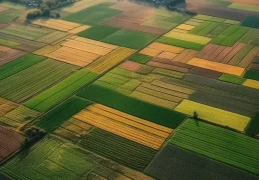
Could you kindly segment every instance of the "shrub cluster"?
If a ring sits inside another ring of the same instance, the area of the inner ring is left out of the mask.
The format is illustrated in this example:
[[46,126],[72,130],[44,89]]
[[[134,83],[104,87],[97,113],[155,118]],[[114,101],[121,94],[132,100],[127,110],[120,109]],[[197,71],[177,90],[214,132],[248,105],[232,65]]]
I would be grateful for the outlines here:
[[44,137],[44,136],[46,133],[47,132],[37,127],[33,126],[32,127],[25,129],[24,132],[26,136],[26,138],[22,145],[23,148],[28,147],[32,145],[43,137]]

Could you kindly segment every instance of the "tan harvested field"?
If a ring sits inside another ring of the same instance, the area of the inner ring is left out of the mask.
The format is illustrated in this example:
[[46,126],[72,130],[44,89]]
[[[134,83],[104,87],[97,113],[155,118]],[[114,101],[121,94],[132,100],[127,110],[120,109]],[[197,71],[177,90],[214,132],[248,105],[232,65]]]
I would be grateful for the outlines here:
[[92,26],[85,25],[81,25],[83,26],[80,26],[69,31],[67,32],[69,33],[76,34],[80,32],[90,28]]
[[61,61],[78,66],[83,67],[91,63],[99,57],[99,55],[76,49],[67,47],[62,47],[50,53],[45,55],[45,56]]
[[74,118],[82,121],[94,126],[100,128],[118,135],[131,140],[150,147],[155,149],[159,149],[164,142],[173,130],[136,117],[122,112],[99,104],[94,105],[90,106],[86,109],[75,115],[74,114]]
[[197,55],[199,51],[188,49],[186,49],[183,51],[174,58],[173,59],[172,61],[180,62],[185,63],[192,59],[193,58]]
[[131,71],[135,71],[141,67],[141,64],[131,61],[127,61],[123,63],[118,66],[120,68],[121,68]]
[[0,46],[0,66],[12,61],[26,54],[26,52],[10,48],[2,46]]
[[77,33],[81,31],[78,30],[82,30],[82,31],[90,27],[88,26],[83,25],[76,23],[67,21],[58,19],[50,19],[46,20],[41,19],[33,21],[33,24],[58,30],[66,32],[73,32],[73,31]]
[[116,46],[110,45],[105,43],[101,43],[97,41],[85,39],[83,38],[79,38],[75,37],[77,38],[72,38],[65,41],[65,42],[61,44],[62,46],[71,48],[84,51],[87,52],[95,54],[102,56],[106,55],[116,48],[118,47]]
[[162,53],[163,51],[151,48],[147,47],[148,48],[145,48],[139,52],[142,54],[144,54],[150,56],[155,57]]
[[163,52],[156,57],[161,58],[170,59],[171,60],[175,58],[178,54],[169,52]]
[[102,42],[96,41],[91,39],[83,38],[78,36],[74,36],[69,39],[71,39],[81,42],[83,42],[89,44],[95,45],[103,47],[114,50],[118,48],[118,46]]
[[21,144],[24,140],[24,137],[20,134],[11,129],[0,126],[0,162],[15,152],[19,149]]
[[217,63],[218,62],[213,62],[206,60],[198,58],[194,58],[189,61],[188,60],[188,64],[199,67],[216,71],[226,73],[235,75],[240,76],[242,75],[245,69],[243,68],[238,67],[225,64]]
[[18,106],[17,104],[5,99],[1,98],[0,99],[0,117],[4,115],[10,111],[11,111],[17,107]]
[[105,56],[102,57],[97,60],[88,66],[87,69],[94,72],[99,73],[99,74],[104,72],[106,71],[115,65],[121,62],[127,58],[131,55],[136,52],[136,50],[128,48],[122,47],[120,47]]
[[61,46],[58,44],[53,46],[49,45],[48,45],[44,47],[33,52],[34,54],[41,55],[45,55],[50,53],[60,48]]

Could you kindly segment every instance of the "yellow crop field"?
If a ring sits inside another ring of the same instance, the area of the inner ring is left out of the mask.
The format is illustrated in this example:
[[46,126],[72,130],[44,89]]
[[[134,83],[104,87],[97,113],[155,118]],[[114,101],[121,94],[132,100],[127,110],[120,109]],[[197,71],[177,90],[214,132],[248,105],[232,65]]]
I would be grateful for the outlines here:
[[0,99],[0,117],[12,110],[18,106],[17,104],[5,99],[1,98]]
[[150,56],[155,57],[161,53],[163,52],[160,50],[155,49],[147,47],[148,48],[145,48],[139,52],[142,54],[144,54]]
[[136,52],[136,50],[128,48],[123,47],[119,47],[119,48],[113,51],[107,55],[100,58],[88,66],[87,69],[89,70],[100,74],[104,72],[120,62],[124,60],[131,55]]
[[245,69],[243,68],[230,65],[224,64],[219,63],[206,60],[198,58],[194,58],[187,62],[187,64],[188,64],[199,67],[212,70],[229,74],[238,75],[236,76],[241,76],[243,73]]
[[77,36],[72,36],[74,37],[69,38],[80,42],[84,42],[85,43],[94,45],[103,47],[114,50],[118,48],[118,46],[102,42],[93,40],[91,39],[81,37]]
[[48,45],[44,47],[33,52],[34,54],[41,55],[45,55],[50,53],[60,48],[61,46],[60,45],[56,45],[52,46],[50,45]]
[[177,56],[179,54],[168,52],[164,52],[160,54],[156,57],[162,58],[169,59],[171,60]]
[[248,79],[242,84],[245,86],[257,89],[259,89],[259,81]]
[[90,28],[91,26],[86,25],[82,25],[82,26],[77,27],[67,32],[69,33],[76,34],[80,32]]
[[75,49],[67,47],[62,47],[46,55],[45,56],[68,63],[83,67],[91,63],[99,57],[100,56],[92,53],[91,53]]
[[83,31],[84,30],[90,27],[88,26],[83,25],[76,23],[67,21],[58,19],[39,19],[34,21],[33,20],[33,24],[58,30],[68,32],[73,32],[73,29],[75,33],[81,32],[79,30]]
[[122,112],[99,104],[95,104],[91,106],[75,115],[74,116],[75,119],[80,120],[91,125],[113,133],[115,134],[131,140],[147,146],[155,149],[159,149],[164,142],[173,130],[153,123],[147,121]]
[[195,29],[195,26],[184,24],[182,24],[178,26],[177,25],[176,29],[179,29],[188,31],[193,29],[194,27]]
[[151,44],[147,47],[163,51],[174,53],[178,54],[182,52],[184,49],[179,47],[168,45],[157,42],[155,42]]
[[177,111],[186,114],[192,117],[195,110],[198,114],[198,117],[204,120],[220,125],[229,127],[235,129],[239,131],[244,131],[245,127],[246,127],[250,120],[250,118],[242,115],[237,114],[223,110],[209,106],[191,101],[189,100],[184,100],[174,109]]
[[190,31],[180,29],[176,29],[176,28],[171,31],[175,32],[184,33],[188,33]]
[[170,31],[170,32],[164,35],[164,36],[172,38],[181,40],[186,41],[202,44],[204,44],[204,45],[209,43],[212,39],[210,38],[205,37],[191,34],[183,33],[176,32],[174,31]]
[[103,56],[111,52],[113,50],[111,49],[110,49],[103,47],[91,44],[78,41],[71,39],[69,39],[69,40],[61,44],[63,46],[79,50],[95,54],[102,56]]

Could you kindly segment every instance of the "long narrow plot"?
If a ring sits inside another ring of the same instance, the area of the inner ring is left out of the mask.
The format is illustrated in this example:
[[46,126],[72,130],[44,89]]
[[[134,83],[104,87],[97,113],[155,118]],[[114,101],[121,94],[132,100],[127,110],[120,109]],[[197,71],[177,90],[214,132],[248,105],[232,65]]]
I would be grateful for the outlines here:
[[83,25],[76,23],[63,20],[57,19],[48,19],[46,20],[40,19],[33,21],[33,24],[37,25],[54,29],[66,32],[70,32],[75,34],[79,32],[87,29],[91,27],[89,26]]
[[61,79],[65,77],[74,71],[78,67],[59,62],[53,60],[47,59],[28,68],[22,71],[0,81],[0,86],[4,88],[0,88],[0,96],[15,101],[20,102],[25,100],[36,94],[42,90],[54,84]]
[[135,50],[127,48],[121,47],[120,47],[109,54],[100,58],[88,66],[87,69],[89,70],[97,73],[100,74],[106,71],[115,65],[119,63],[124,60],[135,52]]
[[198,103],[188,100],[183,100],[175,109],[176,111],[192,116],[195,111],[196,111],[201,119],[217,124],[222,126],[226,126],[230,128],[235,129],[239,131],[244,131],[245,127],[246,127],[250,120],[250,118],[245,116],[230,112],[217,108]]
[[139,118],[108,107],[100,104],[95,104],[86,108],[86,109],[75,115],[73,117],[84,122],[102,129],[136,142],[155,149],[160,149],[161,146],[173,130]]
[[169,143],[173,144],[211,158],[239,168],[257,175],[259,174],[259,160],[258,156],[259,146],[259,142],[258,140],[235,132],[222,128],[215,126],[202,122],[198,122],[194,120],[188,119],[179,129],[170,140]]
[[240,67],[233,66],[225,64],[217,63],[218,62],[213,62],[206,60],[198,58],[194,58],[189,61],[188,60],[188,64],[199,67],[216,71],[224,73],[232,74],[234,75],[241,76],[243,73],[245,69]]

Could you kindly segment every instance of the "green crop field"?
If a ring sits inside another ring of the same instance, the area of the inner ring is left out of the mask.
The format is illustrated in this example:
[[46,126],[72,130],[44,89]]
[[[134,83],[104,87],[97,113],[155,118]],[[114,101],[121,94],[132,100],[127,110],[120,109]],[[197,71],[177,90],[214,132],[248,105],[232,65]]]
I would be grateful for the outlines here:
[[250,70],[246,71],[246,72],[244,76],[245,78],[250,79],[259,80],[259,71],[253,70]]
[[[242,169],[258,175],[259,173],[259,158],[257,155],[259,148],[259,141],[250,137],[241,134],[225,129],[202,122],[189,119],[184,123],[169,141],[169,143],[176,145],[181,147],[198,153],[211,158],[231,165]],[[239,145],[242,144],[242,146]]]
[[258,135],[259,133],[259,112],[256,112],[250,122],[246,128],[246,133],[253,135]]
[[247,16],[243,22],[242,23],[243,27],[244,26],[255,28],[259,28],[258,19],[259,21],[259,16]]
[[110,35],[120,30],[120,28],[113,27],[102,25],[98,25],[94,26],[86,30],[79,33],[78,36],[79,36],[92,39],[97,40],[101,40]]
[[[119,110],[136,116],[150,121],[167,127],[174,128],[178,126],[185,118],[183,114],[154,105],[135,99],[105,88],[98,86],[94,85],[90,85],[79,93],[78,95],[81,97],[100,103]],[[125,102],[122,105],[121,102]],[[167,119],[171,119],[170,121]]]
[[177,46],[190,49],[198,50],[202,50],[205,45],[192,42],[182,40],[166,37],[162,37],[157,40],[158,42],[174,46]]
[[101,41],[116,45],[130,48],[135,49],[139,49],[145,46],[156,38],[158,36],[142,32],[134,31],[130,30],[122,29],[101,40]]
[[219,79],[223,81],[224,81],[236,84],[243,84],[244,83],[246,79],[238,76],[227,74],[223,74]]
[[121,13],[121,11],[104,6],[101,4],[99,5],[93,6],[86,9],[84,9],[78,12],[64,17],[63,19],[69,21],[75,22],[83,24],[91,25],[95,25],[104,21],[105,20],[110,18],[116,15]]
[[77,67],[56,61],[47,59],[28,68],[2,80],[0,82],[1,87],[5,87],[0,89],[0,96],[4,97],[11,100],[20,102],[36,94],[40,91],[50,86],[73,72]]
[[150,56],[138,53],[134,55],[129,58],[130,60],[136,62],[144,64],[146,63],[151,59],[153,58]]
[[48,109],[56,104],[65,98],[66,98],[74,92],[78,90],[95,78],[98,75],[96,74],[86,70],[80,70],[54,86],[45,91],[29,100],[23,104],[29,107],[39,111],[44,111]]
[[17,73],[30,67],[40,62],[46,58],[42,56],[38,56],[33,54],[30,54],[23,56],[11,62],[0,67],[1,72],[0,76],[0,80],[1,80],[12,75]]
[[78,97],[72,97],[60,105],[56,108],[52,110],[44,116],[43,116],[34,123],[37,126],[47,131],[52,131],[59,127],[61,124],[80,111],[86,107],[92,104],[93,103],[89,101]]

